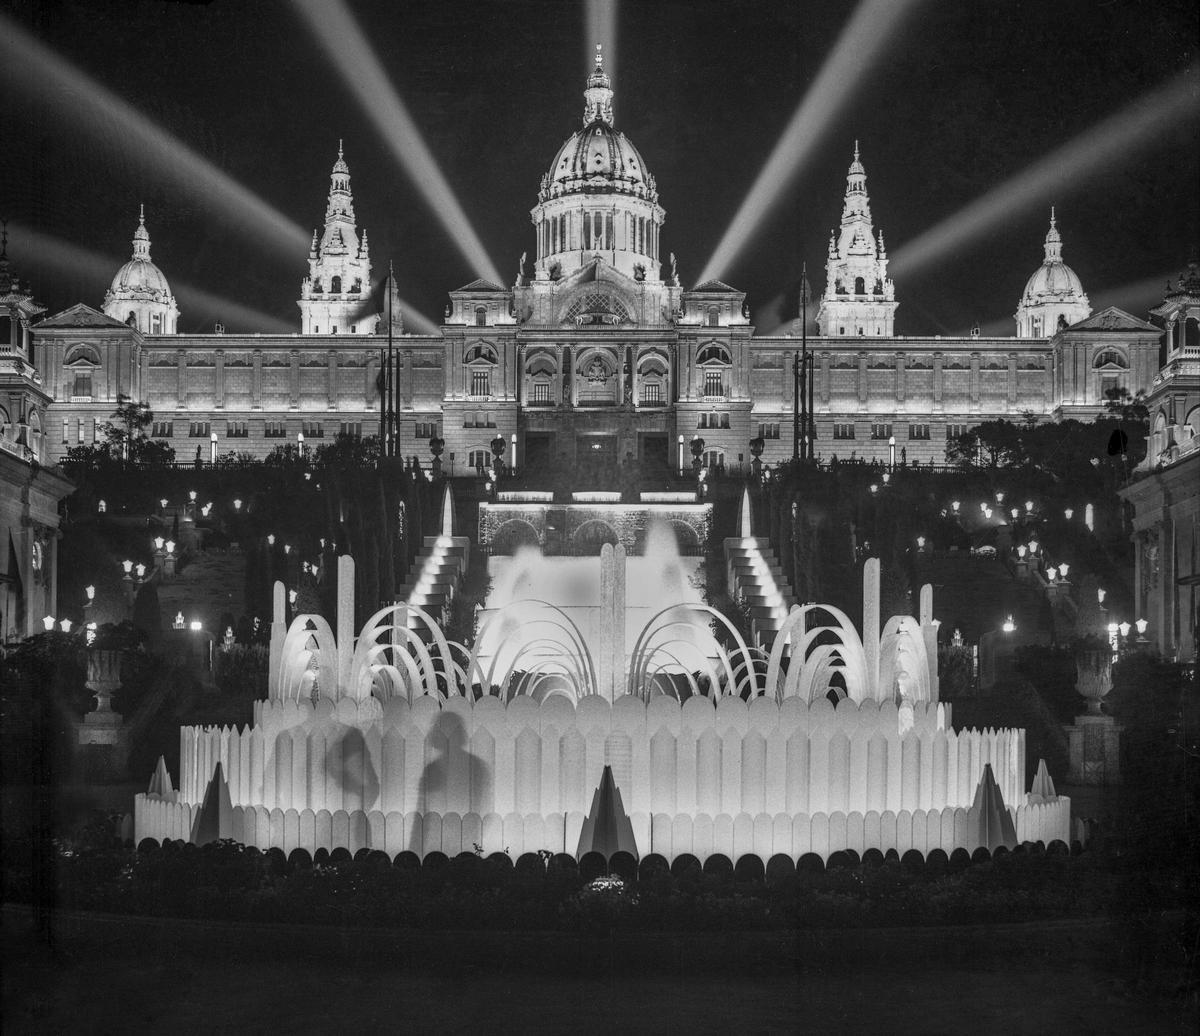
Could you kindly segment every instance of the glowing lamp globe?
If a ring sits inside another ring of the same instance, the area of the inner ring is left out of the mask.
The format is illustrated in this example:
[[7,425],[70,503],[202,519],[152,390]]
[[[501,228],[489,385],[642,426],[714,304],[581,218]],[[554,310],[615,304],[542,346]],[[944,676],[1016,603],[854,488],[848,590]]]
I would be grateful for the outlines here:
[[233,503],[235,510],[240,511],[243,502],[240,498],[233,500]]
[[139,580],[145,578],[146,568],[145,564],[140,563],[135,566],[136,575]]
[[1017,546],[1018,557],[1022,559],[1024,558],[1027,552],[1027,547],[1023,544]]
[[1069,570],[1069,564],[1064,562],[1059,565],[1059,570],[1063,579],[1067,578]]
[[1073,516],[1073,509],[1069,508],[1064,510],[1064,516],[1067,521],[1071,520]]
[[165,545],[166,551],[169,555],[174,553],[175,546],[175,542],[171,540],[168,540]]
[[55,625],[55,617],[47,615],[43,619],[43,624],[46,631],[52,631]]
[[956,500],[951,503],[952,510],[956,513],[960,510],[960,501]]
[[122,563],[123,568],[126,576],[128,576],[132,573],[133,567],[133,563],[130,559],[125,559]]
[[1148,627],[1148,621],[1144,618],[1138,618],[1135,623],[1139,636],[1144,636]]
[[1102,604],[1105,600],[1106,592],[1103,588],[1097,588],[1098,603]]
[[1016,628],[1013,618],[1010,614],[1006,618],[1001,628],[1004,633],[1008,634],[1014,632]]
[[1132,627],[1129,622],[1123,622],[1119,624],[1119,629],[1122,637],[1127,637],[1129,634]]
[[193,502],[197,499],[197,491],[193,490],[189,491],[189,500]]
[[70,619],[62,619],[60,624],[61,631],[65,633],[69,633],[73,624]]
[[1057,576],[1057,569],[1054,567],[1049,567],[1046,572],[1048,580],[1051,582],[1054,582]]
[[190,630],[195,631],[200,631],[202,628],[202,623],[198,620],[192,620],[190,623]]
[[163,537],[156,537],[153,542],[155,550],[160,552],[164,549],[165,541]]

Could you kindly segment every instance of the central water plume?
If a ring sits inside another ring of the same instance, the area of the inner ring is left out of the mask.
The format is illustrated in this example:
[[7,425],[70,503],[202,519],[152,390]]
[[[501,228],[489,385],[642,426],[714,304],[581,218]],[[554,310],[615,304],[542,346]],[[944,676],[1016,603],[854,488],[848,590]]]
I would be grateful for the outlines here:
[[[679,648],[679,663],[666,669],[699,671],[712,650],[706,620],[691,609],[703,603],[698,585],[703,576],[702,558],[681,556],[672,529],[658,518],[648,524],[643,554],[624,558],[622,572],[614,575],[616,586],[608,589],[602,557],[544,556],[538,547],[522,546],[511,557],[499,555],[489,558],[492,587],[480,616],[479,655],[484,672],[528,671],[538,659],[563,671],[571,668],[572,652],[592,661],[603,677],[606,654],[614,651],[622,657],[607,659],[620,694],[633,646],[649,621],[665,609],[680,606],[671,638]],[[608,600],[611,608],[618,614],[605,615]]]

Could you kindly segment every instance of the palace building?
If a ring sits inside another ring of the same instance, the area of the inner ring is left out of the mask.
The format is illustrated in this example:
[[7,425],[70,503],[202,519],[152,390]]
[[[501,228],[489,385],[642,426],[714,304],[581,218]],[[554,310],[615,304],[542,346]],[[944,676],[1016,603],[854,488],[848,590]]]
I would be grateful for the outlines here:
[[[793,367],[801,344],[798,325],[769,336],[756,334],[743,292],[717,280],[685,288],[659,245],[666,215],[656,181],[637,147],[614,125],[612,86],[599,58],[586,83],[581,127],[556,150],[531,207],[533,262],[522,261],[513,285],[477,280],[451,292],[440,334],[405,334],[400,309],[370,302],[371,266],[366,231],[359,228],[342,146],[331,175],[323,232],[315,232],[298,301],[300,320],[296,334],[177,333],[178,310],[166,276],[153,262],[147,220],[139,217],[131,259],[118,271],[99,311],[82,302],[33,326],[33,360],[51,400],[42,418],[48,455],[94,440],[121,393],[147,402],[155,413],[154,436],[170,442],[180,460],[209,460],[232,452],[263,456],[280,444],[376,433],[380,429],[379,354],[390,329],[398,355],[399,453],[428,460],[431,435],[445,438],[444,466],[452,474],[467,474],[490,456],[489,442],[502,435],[518,468],[551,460],[613,464],[629,459],[672,467],[691,465],[690,442],[702,437],[704,463],[733,471],[750,461],[749,441],[764,438],[763,462],[774,464],[792,457]],[[807,344],[813,358],[813,399],[817,457],[887,458],[891,439],[909,462],[943,461],[946,439],[983,420],[1092,418],[1101,412],[1107,388],[1149,389],[1159,369],[1161,328],[1113,307],[1094,314],[1079,279],[1063,259],[1063,240],[1052,213],[1040,264],[1018,299],[1014,337],[896,336],[893,321],[904,290],[890,279],[883,233],[873,223],[864,164],[856,143],[839,227],[830,238],[824,287]]]

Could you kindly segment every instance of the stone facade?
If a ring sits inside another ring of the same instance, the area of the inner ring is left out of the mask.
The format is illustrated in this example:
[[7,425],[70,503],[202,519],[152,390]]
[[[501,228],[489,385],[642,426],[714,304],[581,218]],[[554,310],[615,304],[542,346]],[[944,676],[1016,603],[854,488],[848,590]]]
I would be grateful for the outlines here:
[[[444,437],[446,470],[459,476],[474,470],[497,434],[517,441],[517,467],[591,459],[611,465],[631,458],[668,467],[690,467],[689,442],[704,439],[704,462],[731,470],[750,464],[749,440],[764,437],[763,462],[773,465],[792,456],[793,365],[800,346],[800,327],[758,336],[742,292],[716,280],[689,289],[680,284],[673,254],[664,261],[658,243],[666,217],[655,180],[634,145],[613,126],[611,86],[600,62],[587,80],[583,126],[557,152],[530,211],[535,247],[531,270],[523,256],[512,286],[478,280],[452,292],[439,335],[400,334],[402,315],[391,315],[398,360],[399,453],[427,458],[431,434]],[[816,455],[887,459],[889,438],[908,462],[942,462],[948,436],[993,418],[1092,418],[1101,411],[1105,388],[1148,389],[1158,368],[1159,329],[1116,308],[1093,314],[1075,274],[1063,264],[1057,226],[1047,235],[1046,256],[1021,296],[1016,337],[895,336],[892,321],[898,303],[881,235],[874,233],[862,161],[855,150],[840,229],[831,241],[826,286],[816,319],[823,333],[807,338],[814,357]],[[34,360],[51,395],[47,442],[52,457],[93,438],[122,391],[150,404],[157,418],[155,436],[169,441],[182,461],[242,452],[261,457],[280,444],[378,432],[381,408],[376,384],[385,327],[367,313],[370,266],[365,235],[358,236],[346,164],[340,155],[333,171],[323,234],[315,237],[301,294],[299,335],[159,334],[110,305],[104,315],[78,304],[35,328]],[[147,235],[140,269],[149,276]]]

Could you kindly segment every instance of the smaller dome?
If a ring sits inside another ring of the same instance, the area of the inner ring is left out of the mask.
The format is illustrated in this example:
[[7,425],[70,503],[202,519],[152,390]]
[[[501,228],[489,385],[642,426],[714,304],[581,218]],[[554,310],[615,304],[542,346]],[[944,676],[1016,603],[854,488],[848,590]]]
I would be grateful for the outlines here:
[[1082,284],[1077,274],[1068,266],[1060,260],[1056,262],[1046,262],[1034,272],[1027,282],[1023,293],[1025,299],[1031,301],[1052,298],[1075,301],[1085,296]]
[[129,296],[131,294],[143,294],[170,296],[171,292],[167,280],[161,270],[147,257],[133,257],[121,267],[113,279],[110,290],[113,295]]
[[1045,257],[1043,263],[1028,279],[1022,297],[1025,303],[1052,301],[1088,303],[1079,276],[1062,259],[1062,239],[1056,225],[1056,221],[1052,208],[1050,226],[1045,241]]

